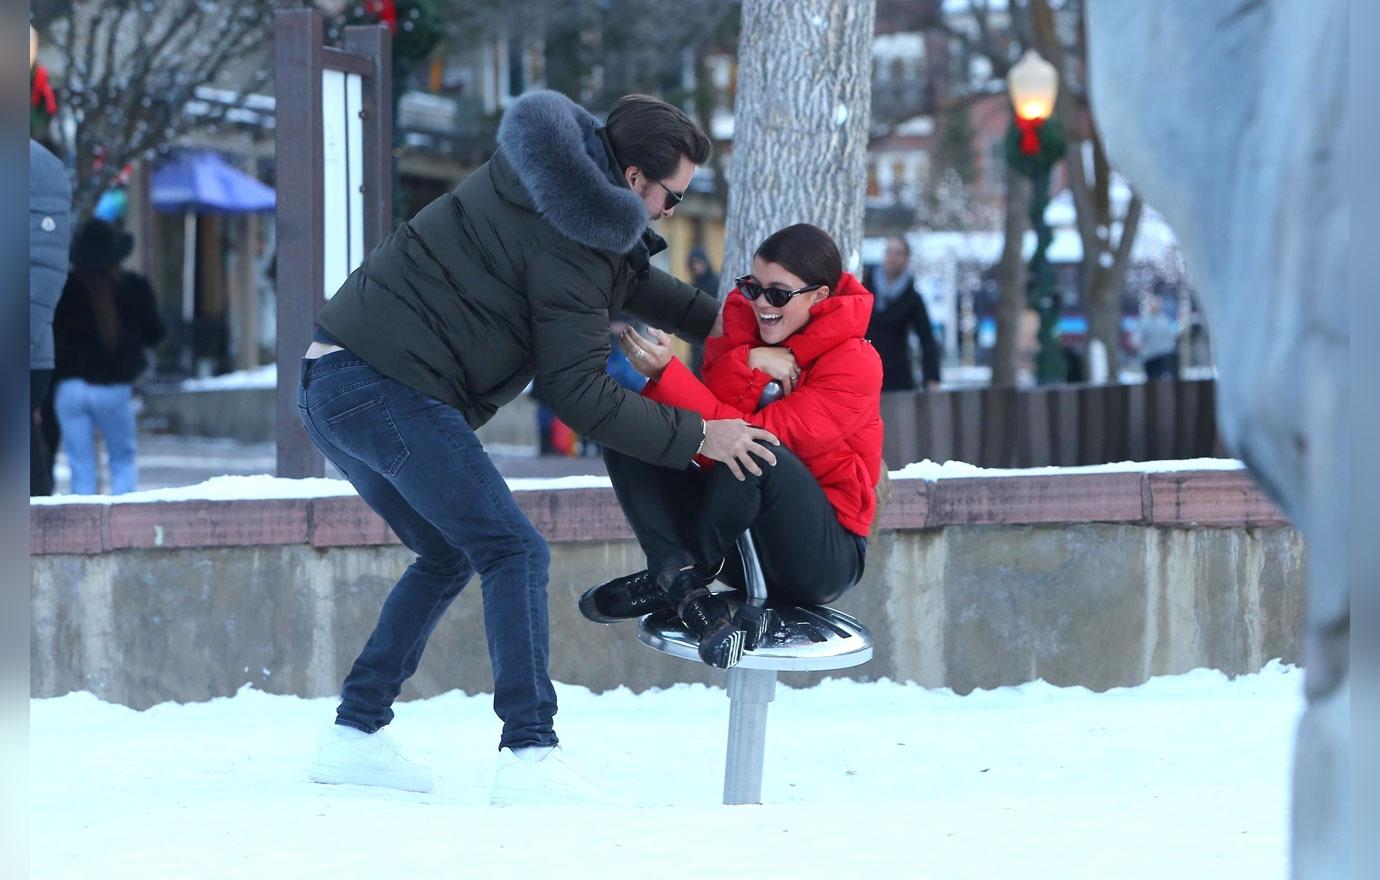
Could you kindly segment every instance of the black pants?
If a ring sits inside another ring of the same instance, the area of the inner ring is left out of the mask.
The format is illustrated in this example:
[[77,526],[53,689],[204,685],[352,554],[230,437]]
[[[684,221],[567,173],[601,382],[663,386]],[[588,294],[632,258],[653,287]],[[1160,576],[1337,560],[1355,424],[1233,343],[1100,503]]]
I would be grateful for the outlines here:
[[39,422],[39,416],[43,409],[43,405],[49,394],[51,383],[52,370],[30,370],[30,432],[31,438],[30,461],[30,497],[52,495],[52,451],[47,442],[44,431]]
[[783,446],[773,448],[778,463],[773,467],[762,465],[763,474],[738,481],[722,463],[705,472],[694,469],[680,471],[656,466],[606,448],[604,458],[615,492],[654,574],[696,563],[712,573],[722,567],[718,580],[741,589],[745,587],[742,562],[735,547],[738,537],[750,527],[771,600],[796,604],[823,604],[833,601],[858,582],[863,572],[866,541],[843,528],[819,484],[799,459]]
[[1145,359],[1144,363],[1147,379],[1152,381],[1164,379],[1173,380],[1178,378],[1178,367],[1179,357],[1177,353],[1173,353]]

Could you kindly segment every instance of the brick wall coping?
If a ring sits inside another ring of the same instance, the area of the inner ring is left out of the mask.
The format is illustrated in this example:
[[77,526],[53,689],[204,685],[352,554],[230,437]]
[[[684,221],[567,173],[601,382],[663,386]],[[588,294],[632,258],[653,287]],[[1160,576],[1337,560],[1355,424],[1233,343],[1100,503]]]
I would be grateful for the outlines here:
[[[891,482],[891,498],[882,516],[883,530],[914,530],[959,525],[1054,525],[1080,523],[1123,523],[1178,528],[1272,528],[1290,525],[1243,469],[1218,467],[1210,469],[1055,471],[928,480],[899,474]],[[34,503],[30,506],[30,554],[91,554],[130,549],[162,549],[302,544],[317,547],[380,545],[398,543],[390,529],[356,496],[321,490],[302,497],[196,498],[137,502],[115,498]],[[610,488],[598,484],[563,488],[523,488],[522,481],[513,481],[517,502],[549,542],[632,539],[631,532]]]

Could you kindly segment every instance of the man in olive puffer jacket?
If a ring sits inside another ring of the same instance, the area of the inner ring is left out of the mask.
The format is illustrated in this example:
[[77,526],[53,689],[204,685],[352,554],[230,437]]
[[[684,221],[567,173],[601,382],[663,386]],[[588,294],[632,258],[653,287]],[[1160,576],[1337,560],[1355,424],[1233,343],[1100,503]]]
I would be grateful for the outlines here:
[[738,419],[706,422],[693,412],[657,404],[623,388],[606,373],[610,314],[622,311],[698,342],[717,324],[719,302],[650,265],[650,257],[666,245],[646,224],[670,215],[711,148],[709,140],[681,111],[653,97],[629,96],[614,104],[603,127],[590,113],[554,91],[525,94],[506,111],[491,160],[382,241],[318,315],[316,339],[303,360],[299,411],[314,442],[417,556],[386,600],[375,630],[344,682],[336,723],[323,731],[308,775],[314,780],[429,790],[431,771],[405,760],[378,731],[393,718],[391,705],[419,662],[426,640],[442,613],[476,571],[481,575],[485,625],[495,684],[494,709],[504,723],[493,803],[591,801],[604,797],[560,756],[552,723],[557,701],[548,675],[547,550],[473,432],[533,381],[560,419],[599,444],[664,467],[687,467],[696,453],[759,471],[754,456],[771,465],[773,436]]

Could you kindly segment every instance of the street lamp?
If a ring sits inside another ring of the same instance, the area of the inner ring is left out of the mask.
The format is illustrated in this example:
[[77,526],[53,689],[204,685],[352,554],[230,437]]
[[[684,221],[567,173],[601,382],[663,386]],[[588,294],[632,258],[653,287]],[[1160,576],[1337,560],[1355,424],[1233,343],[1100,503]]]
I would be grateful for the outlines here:
[[1032,181],[1031,225],[1036,235],[1036,246],[1028,264],[1027,301],[1040,315],[1036,378],[1041,385],[1067,380],[1067,365],[1057,335],[1060,307],[1052,269],[1047,261],[1046,252],[1053,236],[1044,216],[1048,204],[1051,169],[1063,157],[1066,142],[1063,127],[1052,115],[1059,87],[1056,69],[1031,48],[1009,71],[1007,81],[1015,116],[1006,138],[1006,158],[1011,167]]

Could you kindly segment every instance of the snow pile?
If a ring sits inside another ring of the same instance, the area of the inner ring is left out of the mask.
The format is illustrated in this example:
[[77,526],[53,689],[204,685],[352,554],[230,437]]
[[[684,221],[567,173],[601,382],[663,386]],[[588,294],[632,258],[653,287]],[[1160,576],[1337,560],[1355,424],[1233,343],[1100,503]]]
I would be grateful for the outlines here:
[[640,694],[559,686],[558,728],[571,759],[608,790],[632,798],[636,807],[491,808],[486,805],[499,729],[487,696],[447,695],[401,704],[391,734],[438,775],[430,795],[307,784],[303,771],[316,727],[332,718],[335,699],[306,700],[243,689],[236,697],[134,712],[81,693],[31,702],[30,802],[31,866],[34,877],[395,877],[612,878],[714,874],[725,859],[752,863],[749,877],[1130,878],[1284,877],[1287,869],[1288,781],[1294,723],[1301,706],[1302,671],[1273,662],[1261,673],[1231,680],[1207,669],[1101,694],[1037,683],[963,695],[911,685],[833,680],[803,691],[781,687],[770,714],[762,807],[719,806],[728,702],[720,689],[688,684]]
[[[145,490],[115,497],[67,495],[30,498],[31,505],[75,503],[141,503],[198,500],[250,500],[308,498],[355,495],[353,487],[345,480],[317,478],[291,479],[261,475],[219,476],[191,486]],[[1018,469],[982,468],[961,462],[949,461],[939,464],[927,459],[890,472],[891,479],[920,479],[932,481],[953,478],[1128,472],[1156,472],[1203,470],[1241,470],[1242,462],[1226,459],[1202,459],[1154,462],[1134,462],[1078,467],[1049,467]],[[599,475],[576,475],[550,478],[507,478],[506,482],[511,491],[599,488],[612,487],[608,477]]]
[[1147,473],[1212,470],[1243,470],[1245,465],[1237,459],[1200,458],[1180,460],[1145,462],[1128,461],[1097,465],[1061,467],[1053,466],[1014,469],[984,468],[962,462],[950,460],[940,464],[926,459],[889,472],[890,479],[920,479],[931,481],[955,478],[1061,475],[1134,472]]
[[268,364],[256,368],[204,378],[183,380],[177,387],[182,391],[204,391],[262,389],[275,389],[277,384],[277,364]]

